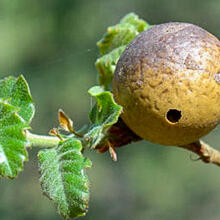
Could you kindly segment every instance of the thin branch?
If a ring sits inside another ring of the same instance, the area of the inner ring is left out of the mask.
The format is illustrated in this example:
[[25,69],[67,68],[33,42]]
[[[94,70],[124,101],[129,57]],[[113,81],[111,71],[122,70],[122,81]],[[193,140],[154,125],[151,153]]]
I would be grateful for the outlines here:
[[178,146],[180,147],[188,150],[192,152],[193,152],[198,155],[201,160],[206,163],[212,163],[217,165],[220,166],[220,152],[210,146],[204,142],[200,140],[199,141],[183,146]]
[[39,135],[33,134],[26,130],[25,133],[27,139],[30,143],[32,147],[39,147],[44,148],[51,147],[49,148],[56,147],[59,143],[60,139],[58,137],[54,137],[42,135]]

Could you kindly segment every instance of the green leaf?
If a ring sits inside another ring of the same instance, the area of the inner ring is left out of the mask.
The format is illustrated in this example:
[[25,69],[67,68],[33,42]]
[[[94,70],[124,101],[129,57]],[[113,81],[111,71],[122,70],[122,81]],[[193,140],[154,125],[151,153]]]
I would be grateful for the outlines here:
[[91,161],[83,156],[81,153],[82,149],[81,141],[71,138],[65,141],[61,141],[58,147],[52,149],[48,149],[40,151],[38,155],[39,161],[39,165],[41,174],[40,181],[44,192],[54,203],[57,209],[58,213],[66,219],[85,215],[87,211],[89,198],[89,182],[86,174],[84,169],[91,167]]
[[123,45],[127,45],[129,42],[135,38],[137,34],[147,29],[150,26],[143,20],[138,18],[138,16],[134,13],[129,13],[123,18],[121,20],[119,24],[112,26],[107,28],[107,32],[106,32],[101,40],[97,42],[97,45],[100,51],[100,55],[104,55],[108,53],[114,49]]
[[99,81],[101,85],[104,85],[106,90],[110,90],[109,86],[111,83],[112,79],[116,66],[117,63],[120,56],[126,47],[125,45],[117,48],[116,48],[107,54],[97,59],[95,65],[98,70],[99,74]]
[[23,170],[23,163],[28,157],[25,148],[28,144],[24,135],[23,130],[29,126],[26,123],[17,113],[18,109],[4,101],[1,100],[0,103],[0,176],[12,178],[16,177],[19,171]]
[[13,77],[8,77],[0,81],[0,98],[4,100],[7,100],[8,103],[19,108],[18,113],[26,122],[30,123],[34,115],[35,110],[30,92],[28,85],[26,81],[22,75],[20,75],[17,79]]
[[99,81],[100,85],[104,86],[105,90],[111,90],[111,83],[118,60],[121,55],[125,49],[127,44],[131,42],[139,33],[151,27],[148,23],[141,19],[139,19],[137,15],[133,13],[130,13],[123,18],[122,18],[119,24],[109,27],[101,40],[96,43],[99,49],[101,57],[97,59],[95,65],[98,70],[99,74]]
[[16,177],[19,171],[23,170],[23,162],[29,158],[25,149],[29,145],[25,137],[24,130],[29,128],[29,124],[34,114],[34,107],[31,95],[29,89],[28,85],[23,76],[19,76],[18,78],[8,77],[0,81],[0,145],[0,176],[12,178]]
[[91,148],[95,148],[95,146],[99,144],[105,137],[109,128],[118,121],[118,119],[122,111],[122,107],[116,103],[115,102],[112,93],[108,91],[104,91],[102,87],[98,86],[97,86],[90,88],[89,93],[90,95],[96,98],[97,102],[97,103],[93,108],[90,113],[90,119],[92,123],[91,127],[89,131],[84,138],[88,141],[90,149]]

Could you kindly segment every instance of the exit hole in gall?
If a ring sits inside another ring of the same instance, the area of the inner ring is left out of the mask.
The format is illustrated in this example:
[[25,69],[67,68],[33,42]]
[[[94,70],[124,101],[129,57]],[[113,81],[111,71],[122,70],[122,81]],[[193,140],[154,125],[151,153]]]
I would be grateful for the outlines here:
[[167,120],[171,123],[177,123],[180,119],[182,115],[181,116],[181,111],[180,111],[176,109],[171,109],[167,112],[166,116]]

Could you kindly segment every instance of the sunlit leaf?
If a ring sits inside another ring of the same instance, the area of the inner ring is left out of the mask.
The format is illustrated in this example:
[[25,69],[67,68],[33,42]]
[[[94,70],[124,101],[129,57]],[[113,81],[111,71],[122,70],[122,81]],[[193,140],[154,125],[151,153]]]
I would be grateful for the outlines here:
[[101,86],[102,86],[107,90],[111,90],[111,83],[114,72],[119,58],[125,49],[127,44],[131,42],[139,33],[151,27],[148,23],[141,19],[134,13],[130,13],[123,18],[122,18],[119,24],[112,26],[107,28],[107,32],[106,32],[101,40],[96,43],[99,49],[101,57],[97,59],[96,64],[95,64],[99,74],[99,82]]
[[86,174],[84,169],[91,167],[91,161],[83,156],[81,153],[82,147],[81,142],[76,139],[72,138],[65,141],[61,141],[58,147],[51,149],[41,150],[38,155],[39,161],[39,165],[41,174],[40,181],[44,192],[54,203],[56,207],[59,214],[65,218],[72,218],[85,215],[87,211],[89,198],[89,182]]
[[115,103],[112,93],[105,91],[99,86],[95,86],[90,89],[89,92],[90,95],[96,98],[97,103],[96,104],[93,108],[90,113],[90,119],[92,123],[92,125],[89,131],[86,135],[88,141],[91,148],[93,148],[101,142],[107,133],[108,129],[114,124],[117,122],[120,115],[122,111],[122,107],[119,105]]
[[99,74],[99,79],[100,85],[104,85],[105,89],[109,91],[112,79],[116,66],[117,63],[120,56],[126,47],[125,45],[124,45],[117,48],[116,48],[107,54],[97,59],[95,65],[98,70]]
[[97,45],[100,51],[100,55],[104,55],[108,53],[114,49],[119,47],[123,45],[127,45],[129,42],[135,38],[137,34],[147,29],[149,25],[144,20],[140,19],[137,15],[133,13],[128,13],[125,17],[121,19],[120,23],[113,26],[107,28],[107,32],[106,32],[101,40],[97,42]]
[[25,149],[28,145],[24,134],[25,130],[29,128],[29,124],[34,114],[34,107],[31,95],[29,89],[28,85],[23,76],[19,76],[18,78],[8,77],[0,81],[0,145],[0,176],[12,178],[16,177],[19,171],[23,170],[23,162],[29,158]]
[[27,122],[30,123],[32,118],[33,118],[35,110],[34,107],[33,102],[28,85],[26,81],[22,75],[21,74],[18,78],[10,77],[8,77],[0,81],[0,98],[6,100],[10,104],[19,108],[18,114]]
[[25,128],[28,128],[28,126],[24,120],[17,113],[18,109],[4,101],[1,100],[0,103],[0,176],[12,178],[16,177],[19,171],[23,170],[23,163],[27,158],[27,153],[25,149],[27,142],[23,132]]

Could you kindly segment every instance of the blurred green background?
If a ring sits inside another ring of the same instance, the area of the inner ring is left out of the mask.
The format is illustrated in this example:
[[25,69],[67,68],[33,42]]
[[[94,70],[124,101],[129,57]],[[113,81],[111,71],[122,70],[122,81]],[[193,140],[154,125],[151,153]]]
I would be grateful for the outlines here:
[[[95,44],[102,36],[107,27],[118,22],[120,18],[129,12],[134,12],[151,24],[155,24],[173,21],[181,21],[194,23],[204,28],[219,37],[220,4],[219,0],[187,0],[181,1],[171,0],[50,0],[0,0],[0,76],[24,74],[29,83],[36,106],[36,115],[33,121],[32,126],[35,133],[44,134],[51,128],[57,125],[57,109],[62,108],[73,119],[76,129],[88,121],[88,113],[91,108],[91,100],[87,93],[88,88],[96,84],[96,73],[94,62],[99,54]],[[144,141],[125,147],[118,150],[119,161],[116,163],[112,162],[108,154],[97,154],[93,152],[89,154],[93,162],[93,168],[89,172],[91,183],[91,195],[90,208],[87,216],[81,219],[90,220],[100,219],[113,220],[180,220],[184,219],[193,220],[220,220],[220,169],[212,165],[206,165],[199,161],[193,162],[190,158],[191,154],[181,149],[160,146]],[[40,220],[55,220],[62,219],[56,213],[52,203],[42,194],[38,180],[37,156],[37,148],[30,151],[30,161],[25,164],[25,170],[14,180],[0,179],[0,220]],[[213,132],[203,139],[220,149],[220,129],[216,128]]]

